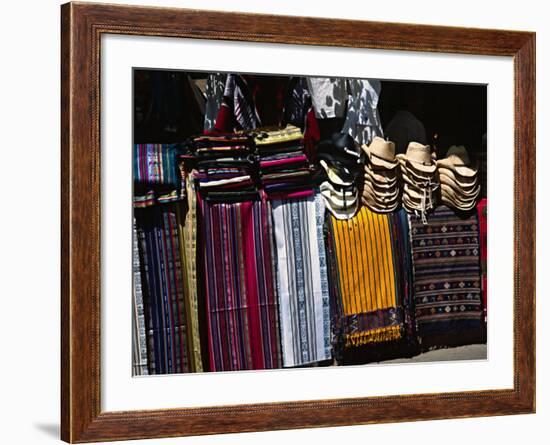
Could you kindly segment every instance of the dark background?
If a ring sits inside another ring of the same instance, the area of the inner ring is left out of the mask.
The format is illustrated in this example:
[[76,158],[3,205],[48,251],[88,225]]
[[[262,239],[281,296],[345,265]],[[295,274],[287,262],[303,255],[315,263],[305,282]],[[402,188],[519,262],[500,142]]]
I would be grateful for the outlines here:
[[[444,157],[447,148],[452,145],[465,145],[473,158],[485,158],[485,147],[481,140],[487,129],[487,87],[483,85],[399,81],[382,81],[382,88],[378,107],[382,124],[384,129],[398,110],[405,109],[414,114],[425,126],[428,144],[436,147],[439,158]],[[190,136],[202,133],[204,118],[204,97],[197,97],[197,90],[203,91],[207,72],[192,72],[134,69],[134,143],[168,143],[181,142]],[[199,88],[194,90],[190,88],[188,76]]]

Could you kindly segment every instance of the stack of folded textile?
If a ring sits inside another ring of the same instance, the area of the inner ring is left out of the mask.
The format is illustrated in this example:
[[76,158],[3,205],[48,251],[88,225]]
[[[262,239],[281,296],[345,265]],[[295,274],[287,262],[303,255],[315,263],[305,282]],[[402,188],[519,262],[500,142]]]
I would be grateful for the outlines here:
[[303,136],[300,129],[291,125],[281,130],[255,132],[254,141],[259,161],[259,177],[263,188],[269,199],[290,199],[311,196],[314,188],[309,161],[304,151]]
[[387,213],[396,210],[400,202],[399,196],[400,188],[398,181],[398,163],[395,157],[395,144],[376,136],[368,147],[365,143],[362,148],[366,155],[364,182],[362,197],[363,204],[367,206],[373,211],[379,213]]
[[183,196],[179,188],[179,182],[177,164],[177,157],[182,148],[177,144],[134,144],[134,151],[133,160],[134,194],[133,203],[135,208],[142,208],[149,207],[156,204],[160,204],[182,200]]
[[447,153],[446,158],[437,161],[437,166],[441,191],[441,199],[443,203],[450,207],[458,210],[467,211],[474,208],[481,190],[481,186],[478,181],[477,168],[472,166],[465,146],[451,146]]
[[403,181],[403,187],[402,202],[404,209],[410,213],[415,213],[420,214],[424,223],[426,222],[426,212],[435,208],[436,204],[435,200],[434,191],[438,188],[438,184],[436,174],[437,167],[436,162],[432,157],[429,146],[415,142],[411,142],[408,146],[406,153],[396,155],[400,165]]
[[358,184],[363,166],[361,152],[352,137],[343,133],[335,133],[331,138],[320,142],[317,148],[317,155],[327,177],[319,186],[327,208],[336,219],[343,220],[352,218],[356,213],[359,207],[359,191]]
[[182,162],[191,162],[196,170],[195,178],[198,191],[204,200],[219,202],[232,202],[246,200],[257,196],[257,187],[254,180],[255,168],[255,162],[252,153],[252,142],[249,137],[241,135],[224,135],[220,136],[201,136],[194,139],[190,145],[190,153],[181,156]]

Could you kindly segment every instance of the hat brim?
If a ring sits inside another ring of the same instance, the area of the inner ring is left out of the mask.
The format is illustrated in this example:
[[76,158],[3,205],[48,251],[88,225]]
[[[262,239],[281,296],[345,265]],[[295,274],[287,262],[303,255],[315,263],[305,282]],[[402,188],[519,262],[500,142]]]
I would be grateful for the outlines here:
[[418,171],[423,173],[427,173],[429,174],[434,173],[437,168],[437,164],[434,162],[429,165],[426,165],[408,158],[403,154],[399,154],[401,155],[396,155],[396,158],[401,165],[404,165],[405,168],[409,170]]
[[448,168],[445,166],[438,166],[438,172],[440,176],[444,175],[448,177],[453,181],[462,186],[469,186],[473,184],[477,181],[477,175],[469,176],[465,176],[461,175],[458,171]]
[[[416,201],[410,199],[408,194],[404,193],[403,192],[402,201],[402,202],[405,207],[413,210],[422,211],[422,209],[421,202],[414,202]],[[432,203],[431,207],[428,202],[427,202],[425,207],[424,210],[430,210],[434,208],[436,206]]]
[[359,205],[359,199],[356,200],[354,205],[351,206],[345,210],[339,209],[332,206],[330,202],[325,199],[326,208],[336,219],[341,220],[347,220],[353,218],[357,212]]
[[321,192],[325,191],[326,193],[327,191],[331,194],[339,198],[339,199],[350,198],[358,194],[358,189],[354,186],[350,187],[346,187],[342,190],[337,190],[332,183],[328,181],[323,181],[319,187]]
[[450,207],[463,211],[469,211],[475,208],[476,204],[476,200],[474,200],[469,204],[464,204],[458,203],[455,201],[449,198],[446,194],[442,194],[441,198],[441,202]]
[[329,191],[322,191],[321,194],[325,200],[332,208],[341,209],[345,209],[356,204],[358,197],[358,193],[350,199],[343,199],[334,195],[331,195]]
[[481,190],[481,184],[477,184],[474,188],[463,189],[455,184],[457,183],[448,183],[440,180],[440,186],[442,191],[444,190],[448,191],[449,194],[453,194],[460,197],[465,199],[469,199],[476,198],[479,194]]
[[377,167],[381,167],[387,169],[393,169],[398,166],[398,161],[395,159],[392,161],[387,160],[376,155],[376,154],[372,153],[369,147],[365,145],[364,150],[370,163]]
[[394,186],[397,182],[397,172],[395,169],[391,175],[381,174],[376,172],[372,170],[369,166],[365,165],[365,177],[368,177],[372,179],[372,181],[380,184],[384,184],[390,186]]
[[[414,177],[407,174],[402,174],[402,179],[404,183],[419,189],[424,188],[427,186],[427,182],[429,182],[427,179],[420,181],[415,180],[417,179],[410,179]],[[435,177],[432,177],[430,181],[432,185],[436,185]]]
[[328,163],[336,168],[344,167],[351,171],[358,170],[362,170],[362,163],[357,161],[359,159],[348,155],[347,157],[336,154],[322,152],[318,152],[317,156],[319,160],[324,160]]
[[477,175],[478,169],[477,167],[474,167],[462,165],[456,165],[451,161],[447,159],[443,159],[437,161],[438,168],[442,168],[441,167],[449,169],[457,173],[461,176],[468,178],[470,178]]
[[326,161],[321,160],[321,164],[325,171],[329,179],[329,181],[335,184],[345,186],[349,186],[354,185],[356,178],[343,172],[340,172],[336,169],[327,164]]
[[386,205],[377,203],[376,201],[367,196],[363,195],[361,200],[363,205],[367,206],[371,210],[377,213],[389,213],[394,211],[398,209],[400,204],[400,200],[396,200],[396,202],[391,205]]
[[442,190],[441,195],[443,197],[454,202],[454,203],[466,206],[468,206],[477,201],[477,196],[472,198],[464,199],[455,195],[455,194],[446,192]]
[[[410,197],[416,200],[417,199],[418,200],[422,199],[423,193],[424,188],[420,188],[415,185],[405,184],[403,188],[403,193],[405,193]],[[430,190],[426,189],[427,191],[426,197],[428,197],[428,192],[433,194],[433,190]]]
[[365,180],[363,189],[376,196],[382,198],[386,198],[390,199],[395,198],[399,195],[399,189],[400,188],[396,187],[391,191],[385,191],[381,190],[373,185],[373,184]]
[[366,199],[380,207],[384,207],[384,208],[393,206],[400,201],[399,196],[392,198],[381,198],[367,192],[367,193],[363,192],[362,197]]

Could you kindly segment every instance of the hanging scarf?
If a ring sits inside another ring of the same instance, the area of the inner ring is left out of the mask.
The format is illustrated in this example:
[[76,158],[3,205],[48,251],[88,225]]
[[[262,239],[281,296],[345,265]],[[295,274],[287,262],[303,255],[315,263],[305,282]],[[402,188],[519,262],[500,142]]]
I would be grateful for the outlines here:
[[201,255],[204,261],[204,276],[206,281],[207,321],[210,371],[226,371],[280,368],[281,362],[277,312],[278,308],[273,271],[270,242],[271,224],[269,203],[264,199],[260,199],[230,203],[213,203],[202,199],[197,195],[202,214],[203,248]]
[[145,314],[141,276],[141,263],[140,259],[135,218],[133,220],[133,240],[132,244],[133,274],[132,327],[133,375],[148,375],[147,349],[147,340]]
[[325,251],[323,236],[324,204],[318,192],[316,195],[305,198],[273,201],[273,214],[277,256],[277,279],[279,298],[279,310],[281,326],[281,338],[283,354],[283,365],[287,367],[303,365],[331,359],[330,335],[329,293]]
[[178,225],[180,256],[181,254],[185,291],[185,295],[187,322],[189,327],[188,334],[190,368],[192,372],[199,372],[203,371],[202,359],[200,341],[198,306],[198,289],[196,259],[197,251],[197,236],[196,193],[194,185],[194,170],[186,178],[186,208],[182,205],[178,206],[177,219]]
[[346,347],[359,346],[370,343],[401,339],[403,315],[399,302],[399,296],[390,221],[389,215],[375,213],[363,206],[354,218],[347,220],[339,220],[331,216],[331,230],[333,235],[338,273],[338,281],[342,313],[341,328]]
[[138,243],[141,255],[142,287],[147,326],[149,374],[181,373],[189,372],[187,334],[188,330],[182,269],[176,215],[177,211],[173,205],[169,204],[143,209],[135,209]]

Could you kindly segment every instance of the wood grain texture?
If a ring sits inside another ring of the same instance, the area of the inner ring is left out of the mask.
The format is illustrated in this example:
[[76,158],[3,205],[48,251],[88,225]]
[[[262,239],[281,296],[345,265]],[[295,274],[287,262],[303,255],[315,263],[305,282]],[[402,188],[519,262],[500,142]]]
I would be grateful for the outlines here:
[[[532,413],[535,409],[535,34],[524,32],[293,17],[146,7],[69,3],[61,7],[61,111],[62,128],[61,229],[61,436],[67,443],[285,429],[463,417]],[[100,412],[100,145],[99,100],[100,38],[103,33],[162,36],[277,43],[509,56],[514,57],[515,77],[515,121],[514,388],[503,390],[344,399],[215,407],[122,412]]]

